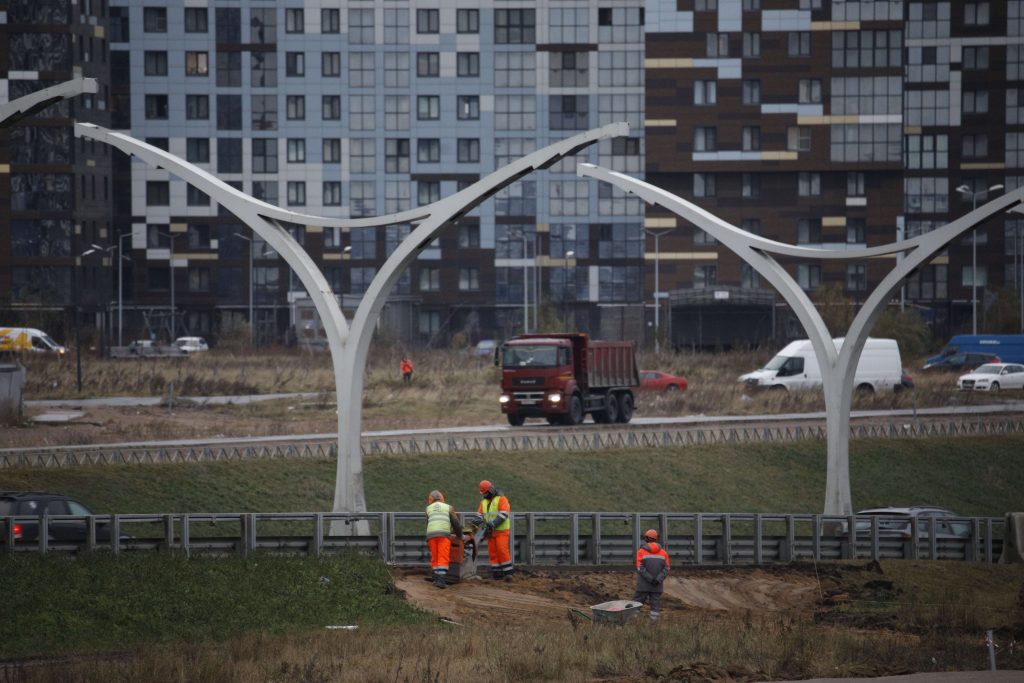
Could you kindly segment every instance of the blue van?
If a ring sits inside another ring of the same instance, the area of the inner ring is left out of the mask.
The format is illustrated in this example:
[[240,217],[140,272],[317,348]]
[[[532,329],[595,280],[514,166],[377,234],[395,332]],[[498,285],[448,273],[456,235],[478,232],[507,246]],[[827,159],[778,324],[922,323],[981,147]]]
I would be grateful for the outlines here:
[[946,358],[956,354],[971,353],[984,354],[996,356],[1003,362],[1016,363],[1024,363],[1024,335],[955,335],[948,343],[940,354],[927,360],[925,367],[942,362]]

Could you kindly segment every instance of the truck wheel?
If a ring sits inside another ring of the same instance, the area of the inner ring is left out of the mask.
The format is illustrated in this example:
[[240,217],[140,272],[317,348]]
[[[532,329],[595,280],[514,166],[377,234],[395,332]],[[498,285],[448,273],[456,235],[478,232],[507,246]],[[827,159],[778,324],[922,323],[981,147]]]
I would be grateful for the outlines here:
[[593,421],[597,424],[605,424],[609,422],[607,414],[603,409],[598,411],[593,411],[592,414]]
[[628,392],[624,392],[619,399],[619,409],[618,422],[623,423],[629,423],[633,417],[634,411],[634,404],[633,395]]
[[561,416],[557,415],[550,415],[546,417],[548,424],[553,425],[561,424]]
[[522,415],[510,413],[506,415],[509,425],[517,427],[524,424],[525,419]]
[[583,422],[584,415],[582,401],[578,394],[574,394],[570,399],[569,410],[563,417],[563,423],[567,425],[577,425]]
[[619,422],[620,412],[619,402],[614,393],[609,393],[606,397],[605,402],[604,421],[611,423]]

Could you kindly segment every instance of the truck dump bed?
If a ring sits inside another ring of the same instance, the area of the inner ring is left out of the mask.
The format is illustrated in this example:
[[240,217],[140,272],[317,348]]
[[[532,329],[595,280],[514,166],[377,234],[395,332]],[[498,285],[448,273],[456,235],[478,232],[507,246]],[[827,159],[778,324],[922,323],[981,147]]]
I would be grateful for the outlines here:
[[586,345],[584,374],[588,388],[625,387],[639,386],[639,377],[636,363],[633,343],[621,341],[591,341]]

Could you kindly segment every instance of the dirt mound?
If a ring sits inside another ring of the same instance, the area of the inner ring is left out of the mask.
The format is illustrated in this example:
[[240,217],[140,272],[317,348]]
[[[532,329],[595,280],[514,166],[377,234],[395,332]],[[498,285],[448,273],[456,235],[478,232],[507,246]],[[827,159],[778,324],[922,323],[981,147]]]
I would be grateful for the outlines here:
[[[519,570],[512,580],[497,582],[477,576],[441,591],[430,584],[428,570],[395,569],[394,573],[396,586],[416,606],[445,618],[460,621],[492,618],[496,611],[507,621],[534,622],[538,619],[561,620],[574,608],[589,615],[591,605],[606,601],[631,597],[635,586],[635,576],[629,569],[594,571],[552,568],[540,570]],[[750,569],[743,572],[702,570],[691,572],[684,570],[666,580],[663,606],[666,619],[671,619],[673,611],[702,610],[721,612],[776,611],[796,611],[810,615],[821,594],[813,577],[799,571],[785,572]]]

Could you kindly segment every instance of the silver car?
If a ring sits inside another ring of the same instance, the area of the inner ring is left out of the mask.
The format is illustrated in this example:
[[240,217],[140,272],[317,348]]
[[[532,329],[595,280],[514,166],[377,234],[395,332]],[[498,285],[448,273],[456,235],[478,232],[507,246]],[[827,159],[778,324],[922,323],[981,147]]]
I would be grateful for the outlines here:
[[[969,522],[965,521],[955,512],[944,508],[927,506],[914,506],[912,507],[893,507],[868,509],[856,512],[857,517],[879,517],[879,536],[911,539],[911,518],[918,518],[918,538],[925,539],[930,537],[932,523],[936,523],[936,539],[955,539],[966,538],[971,535],[971,527]],[[872,520],[858,519],[856,523],[856,532],[859,537],[871,534]]]

